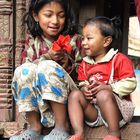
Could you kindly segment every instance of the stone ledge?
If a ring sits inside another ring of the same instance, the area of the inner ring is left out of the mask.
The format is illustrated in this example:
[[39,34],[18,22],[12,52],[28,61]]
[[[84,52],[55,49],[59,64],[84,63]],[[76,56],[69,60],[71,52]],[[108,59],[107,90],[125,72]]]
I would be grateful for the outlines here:
[[[122,135],[122,139],[120,140],[140,140],[140,123],[131,123],[127,125],[123,128],[121,130]],[[103,126],[96,128],[91,128],[87,126],[86,127],[85,132],[87,140],[101,140],[103,139],[106,134],[107,136],[107,129]]]
[[[122,139],[120,140],[140,140],[140,123],[131,123],[125,126],[125,127],[121,129],[122,137]],[[21,129],[17,123],[18,122],[0,122],[0,135],[3,135],[4,138],[8,138],[13,135],[16,134],[17,134],[23,130],[24,129]],[[87,140],[101,140],[103,139],[106,134],[107,136],[107,129],[103,126],[95,128],[91,128],[87,126],[86,125],[85,132]]]
[[1,134],[3,138],[8,138],[13,135],[16,134],[18,134],[20,130],[20,128],[17,122],[0,122],[0,136]]

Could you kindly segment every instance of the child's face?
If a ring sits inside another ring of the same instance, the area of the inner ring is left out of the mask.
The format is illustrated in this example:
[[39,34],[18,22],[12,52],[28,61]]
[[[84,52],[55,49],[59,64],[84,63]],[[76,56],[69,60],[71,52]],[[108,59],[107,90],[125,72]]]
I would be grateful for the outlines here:
[[44,34],[48,39],[54,37],[55,37],[63,30],[65,23],[65,12],[61,4],[57,2],[51,2],[47,4],[43,6],[43,7],[36,16],[36,14],[34,14],[34,15],[35,20],[40,23],[39,24],[42,29]]
[[96,25],[97,24],[89,24],[85,26],[82,31],[83,35],[82,44],[82,46],[85,50],[86,55],[94,58],[96,61],[101,59],[106,53],[107,50],[106,49],[107,46],[106,41],[106,37],[104,37],[101,33],[99,29]]

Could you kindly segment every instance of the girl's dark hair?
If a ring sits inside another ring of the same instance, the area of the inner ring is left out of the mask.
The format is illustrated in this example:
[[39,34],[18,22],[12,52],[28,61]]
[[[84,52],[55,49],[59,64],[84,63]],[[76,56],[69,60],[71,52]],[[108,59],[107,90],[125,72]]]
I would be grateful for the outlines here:
[[70,5],[70,1],[68,0],[31,0],[30,3],[29,11],[28,12],[25,16],[24,20],[27,25],[27,28],[32,35],[34,37],[43,35],[42,34],[42,30],[36,21],[34,20],[33,15],[33,10],[37,15],[38,13],[44,5],[49,3],[53,1],[62,4],[63,7],[66,15],[66,19],[64,28],[62,32],[60,33],[63,34],[68,34],[72,35],[76,33],[77,31],[76,20],[73,10]]
[[97,27],[98,27],[102,35],[106,37],[109,36],[113,37],[112,38],[112,43],[110,45],[109,50],[110,48],[119,49],[118,47],[118,45],[119,47],[118,42],[121,41],[122,35],[121,28],[120,30],[121,22],[120,17],[114,17],[111,19],[107,17],[102,16],[98,16],[98,17],[91,18],[87,20],[86,21],[84,25],[84,27],[89,24],[95,24],[96,26]]

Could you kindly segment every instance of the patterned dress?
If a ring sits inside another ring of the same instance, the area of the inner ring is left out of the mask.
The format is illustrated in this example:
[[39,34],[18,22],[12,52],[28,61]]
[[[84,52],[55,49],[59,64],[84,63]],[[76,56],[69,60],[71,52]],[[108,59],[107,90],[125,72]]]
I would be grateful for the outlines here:
[[[80,53],[81,47],[80,42],[80,38],[78,35],[74,35],[71,39],[69,43],[72,47],[72,52],[68,54],[69,53],[65,54],[68,56],[70,64],[69,65],[68,69],[65,70],[61,65],[61,63],[59,64],[52,60],[49,60],[43,56],[44,53],[45,55],[52,46],[52,43],[48,40],[42,36],[41,38],[35,38],[35,39],[30,36],[28,36],[22,56],[23,64],[16,68],[15,70],[13,79],[12,84],[12,89],[14,97],[15,100],[18,106],[19,112],[26,112],[35,111],[40,112],[41,116],[41,122],[44,126],[49,127],[55,126],[54,125],[54,116],[52,111],[47,102],[52,101],[59,102],[57,103],[67,104],[67,101],[68,95],[72,89],[76,89],[77,87],[71,76],[74,72],[76,75],[76,71],[78,64],[82,59],[82,54]],[[38,60],[38,63],[35,63],[36,60]]]

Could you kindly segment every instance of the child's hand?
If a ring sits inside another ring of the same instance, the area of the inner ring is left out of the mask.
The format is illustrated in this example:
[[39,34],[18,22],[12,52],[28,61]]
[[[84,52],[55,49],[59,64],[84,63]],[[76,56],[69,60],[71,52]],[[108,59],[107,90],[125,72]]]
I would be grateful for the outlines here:
[[94,95],[92,96],[96,96],[96,95],[99,91],[107,89],[105,90],[112,90],[111,86],[106,84],[103,82],[98,81],[94,81],[93,85],[92,83],[88,86],[88,90]]
[[93,95],[88,89],[88,85],[83,87],[82,86],[82,90],[81,88],[82,92],[87,100],[92,100],[93,99]]

